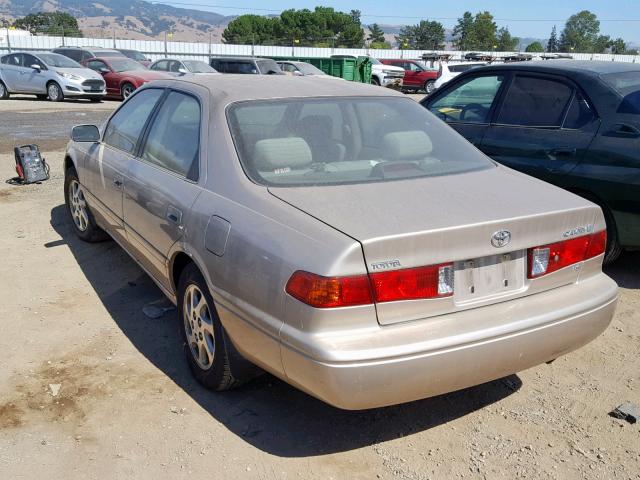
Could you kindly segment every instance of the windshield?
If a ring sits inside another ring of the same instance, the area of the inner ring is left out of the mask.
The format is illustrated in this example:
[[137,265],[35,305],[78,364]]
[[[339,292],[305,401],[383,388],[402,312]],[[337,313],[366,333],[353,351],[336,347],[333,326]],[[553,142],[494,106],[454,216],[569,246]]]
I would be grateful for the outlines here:
[[381,64],[381,63],[377,58],[369,57],[370,60],[372,64]]
[[305,75],[326,75],[325,72],[324,72],[313,65],[308,63],[303,62],[301,63],[296,64],[297,68]]
[[52,67],[65,68],[85,68],[75,61],[63,55],[52,53],[42,53],[37,56],[47,65]]
[[124,54],[127,57],[137,61],[146,61],[147,59],[144,54],[138,51],[134,50],[121,50],[120,52]]
[[113,70],[118,73],[127,71],[131,71],[146,70],[146,67],[139,63],[133,60],[127,59],[110,59],[109,62]]
[[114,50],[95,50],[93,53],[98,57],[106,57],[110,58],[114,57],[121,58],[127,58],[127,56],[122,53],[122,52]]
[[217,71],[204,62],[200,61],[192,60],[184,60],[183,63],[191,73],[214,73]]
[[489,168],[493,165],[487,158],[443,123],[413,100],[395,97],[334,97],[249,101],[232,104],[228,110],[229,125],[240,160],[247,175],[255,182],[264,185],[290,186],[331,185],[374,182],[451,174]]
[[623,113],[640,114],[640,70],[636,71],[632,71],[604,74],[600,77],[624,98],[618,108],[617,113]]

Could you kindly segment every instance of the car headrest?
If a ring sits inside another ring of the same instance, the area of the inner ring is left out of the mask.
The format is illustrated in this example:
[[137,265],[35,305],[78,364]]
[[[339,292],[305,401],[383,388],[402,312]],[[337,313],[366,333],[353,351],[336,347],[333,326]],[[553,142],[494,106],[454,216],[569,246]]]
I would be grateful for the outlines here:
[[286,138],[277,138],[260,140],[255,144],[254,157],[255,166],[258,170],[265,171],[270,171],[284,168],[299,169],[307,166],[312,163],[312,154],[309,146],[305,140],[299,137],[288,137]]
[[430,155],[433,149],[430,137],[423,131],[417,130],[415,131],[405,131],[388,133],[383,138],[383,143],[385,159],[393,161],[404,161],[421,159]]

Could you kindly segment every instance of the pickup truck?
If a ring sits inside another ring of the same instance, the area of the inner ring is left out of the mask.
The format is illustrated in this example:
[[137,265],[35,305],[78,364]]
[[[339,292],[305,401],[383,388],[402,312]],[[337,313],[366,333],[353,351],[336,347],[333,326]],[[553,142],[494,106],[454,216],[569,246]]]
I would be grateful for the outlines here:
[[404,69],[399,67],[383,64],[379,59],[371,58],[372,65],[371,84],[382,86],[399,90],[403,90],[403,82],[405,75]]
[[385,65],[398,67],[404,69],[403,89],[415,91],[424,90],[428,95],[434,90],[435,82],[438,76],[438,69],[430,69],[420,62],[416,60],[400,59],[380,59],[381,63]]

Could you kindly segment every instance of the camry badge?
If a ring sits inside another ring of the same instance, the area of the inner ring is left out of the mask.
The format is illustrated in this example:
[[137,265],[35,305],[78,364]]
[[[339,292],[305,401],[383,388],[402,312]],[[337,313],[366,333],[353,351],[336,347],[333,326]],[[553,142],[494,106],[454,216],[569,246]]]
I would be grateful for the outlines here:
[[503,247],[510,243],[511,237],[511,232],[507,230],[501,230],[494,233],[491,238],[491,243],[494,247],[499,248]]

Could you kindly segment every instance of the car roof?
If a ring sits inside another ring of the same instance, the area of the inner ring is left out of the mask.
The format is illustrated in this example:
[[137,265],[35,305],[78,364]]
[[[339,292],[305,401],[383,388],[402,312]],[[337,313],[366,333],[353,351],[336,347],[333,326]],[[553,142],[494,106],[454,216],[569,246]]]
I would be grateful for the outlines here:
[[260,100],[307,97],[385,97],[397,96],[403,98],[408,98],[401,93],[392,90],[358,82],[330,82],[310,76],[296,77],[285,75],[276,75],[267,77],[260,75],[227,74],[222,75],[182,77],[170,80],[164,80],[153,82],[157,86],[178,86],[182,83],[199,85],[209,90],[213,99],[227,104],[247,100]]
[[596,75],[632,71],[636,71],[640,72],[640,65],[627,62],[597,61],[591,60],[572,60],[552,59],[541,61],[527,61],[514,63],[492,64],[483,69],[511,70],[544,72],[545,73],[572,72],[589,75]]
[[242,61],[248,61],[265,60],[262,58],[253,57],[235,56],[237,57],[229,56],[222,56],[218,57],[211,57],[212,60],[221,60]]

